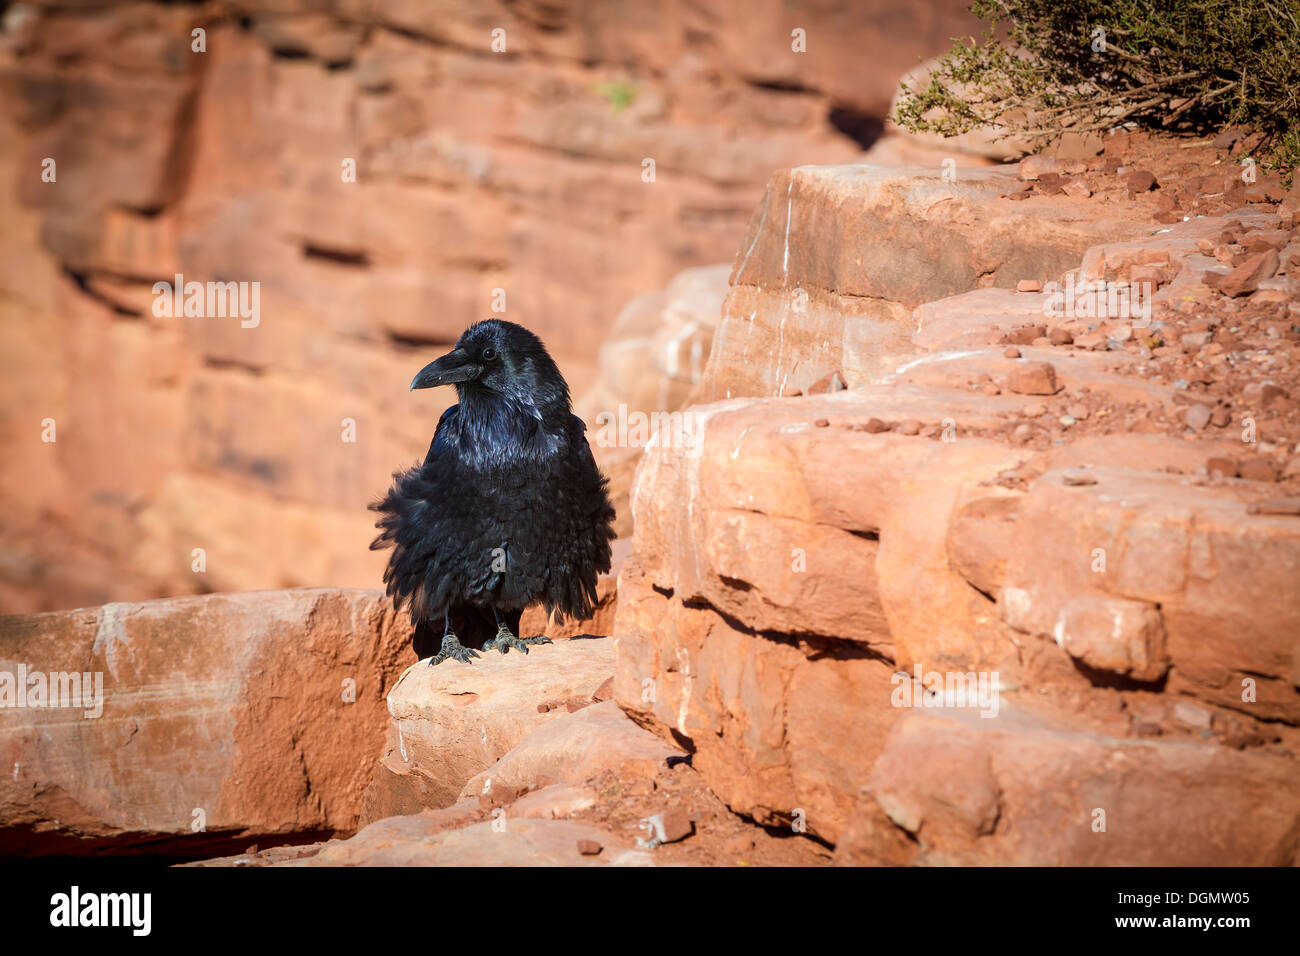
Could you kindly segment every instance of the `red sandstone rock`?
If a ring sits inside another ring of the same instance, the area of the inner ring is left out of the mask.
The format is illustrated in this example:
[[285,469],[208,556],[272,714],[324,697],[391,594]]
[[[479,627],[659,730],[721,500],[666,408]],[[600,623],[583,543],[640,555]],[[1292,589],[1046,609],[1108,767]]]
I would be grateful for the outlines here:
[[7,772],[0,777],[0,847],[13,854],[84,853],[152,844],[152,848],[197,855],[238,833],[243,840],[354,828],[363,814],[363,794],[388,718],[383,699],[409,656],[409,621],[395,614],[379,592],[316,589],[170,599],[0,619],[7,673],[23,661],[29,671],[100,674],[104,696],[100,715],[85,719],[84,710],[0,707],[0,736],[9,743]]
[[1300,818],[1300,771],[1293,760],[1202,743],[1117,739],[1082,731],[1066,723],[1006,704],[991,720],[964,711],[913,711],[895,725],[885,752],[877,762],[835,856],[839,863],[966,865],[994,862],[1024,865],[1293,865],[1295,852],[1290,834]]
[[1255,291],[1259,286],[1260,282],[1273,276],[1278,271],[1279,261],[1276,251],[1270,250],[1250,256],[1226,275],[1210,274],[1206,279],[1206,283],[1229,297],[1236,297]]
[[[533,648],[529,655],[488,653],[470,665],[430,667],[425,661],[411,665],[388,694],[388,708],[391,718],[387,743],[373,773],[367,797],[367,821],[389,814],[450,805],[461,796],[467,782],[488,768],[534,730],[558,720],[575,719],[593,708],[569,716],[563,705],[540,714],[538,703],[577,696],[587,699],[606,679],[614,665],[611,639],[568,639]],[[535,772],[511,782],[516,791],[534,782]]]
[[1052,364],[1044,362],[1026,363],[1007,374],[1006,385],[1010,390],[1019,394],[1036,395],[1053,395],[1062,388],[1057,380],[1055,368]]

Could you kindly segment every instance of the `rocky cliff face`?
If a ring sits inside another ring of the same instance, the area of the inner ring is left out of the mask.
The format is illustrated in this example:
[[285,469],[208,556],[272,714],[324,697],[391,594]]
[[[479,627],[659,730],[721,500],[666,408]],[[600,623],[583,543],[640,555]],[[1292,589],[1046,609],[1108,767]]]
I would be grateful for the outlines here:
[[[651,441],[632,488],[636,548],[620,573],[615,698],[635,720],[689,750],[704,780],[731,808],[769,825],[803,826],[834,845],[842,863],[1291,863],[1297,859],[1300,623],[1300,421],[1294,396],[1300,195],[1264,186],[1244,205],[1162,227],[1168,204],[1112,180],[1137,164],[1158,165],[1166,200],[1189,172],[1213,166],[1215,150],[1181,162],[1123,138],[1066,177],[1109,203],[1033,186],[1034,160],[1005,171],[964,173],[952,185],[929,173],[856,167],[776,173],[737,262],[703,384],[713,403],[691,407],[693,441]],[[1117,312],[1110,291],[1144,285],[1150,312]],[[1053,299],[1081,281],[1109,283],[1098,302]]]
[[[668,3],[649,16],[635,4],[605,3],[338,3],[12,5],[0,38],[0,218],[0,311],[3,315],[3,530],[0,607],[27,611],[187,592],[321,584],[370,586],[378,577],[365,507],[393,471],[423,454],[445,397],[405,394],[412,373],[470,322],[494,314],[526,323],[552,346],[578,395],[595,379],[596,346],[628,300],[661,287],[682,268],[729,260],[772,167],[848,160],[876,135],[900,73],[969,23],[962,1],[899,10],[888,4]],[[259,282],[258,320],[155,315],[155,282],[175,283]],[[792,50],[799,29],[807,54]]]

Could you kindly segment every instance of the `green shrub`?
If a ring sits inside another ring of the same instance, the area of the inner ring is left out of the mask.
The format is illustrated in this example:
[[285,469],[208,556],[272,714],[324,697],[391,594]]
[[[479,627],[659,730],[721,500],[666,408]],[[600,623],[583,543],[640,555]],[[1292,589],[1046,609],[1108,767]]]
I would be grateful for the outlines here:
[[928,78],[913,86],[904,85],[893,118],[902,128],[948,136],[989,125],[1043,144],[1066,131],[1101,131],[1121,125],[1183,133],[1206,133],[1241,125],[1263,133],[1274,164],[1292,168],[1300,158],[1300,0],[976,0],[971,11],[990,25],[984,40],[958,39]]

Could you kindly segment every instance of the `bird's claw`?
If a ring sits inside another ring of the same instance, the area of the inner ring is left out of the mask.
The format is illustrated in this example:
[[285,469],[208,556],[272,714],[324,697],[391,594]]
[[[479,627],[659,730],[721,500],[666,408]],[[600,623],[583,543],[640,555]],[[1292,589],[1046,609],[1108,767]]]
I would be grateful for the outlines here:
[[443,639],[439,653],[430,659],[430,667],[449,659],[454,659],[467,664],[473,663],[471,659],[481,657],[476,649],[463,647],[454,633],[447,633]]
[[528,645],[533,644],[548,644],[553,643],[549,637],[543,636],[524,638],[517,637],[504,627],[497,631],[496,637],[484,645],[484,650],[491,648],[496,648],[504,655],[512,648],[519,650],[525,654],[529,654]]

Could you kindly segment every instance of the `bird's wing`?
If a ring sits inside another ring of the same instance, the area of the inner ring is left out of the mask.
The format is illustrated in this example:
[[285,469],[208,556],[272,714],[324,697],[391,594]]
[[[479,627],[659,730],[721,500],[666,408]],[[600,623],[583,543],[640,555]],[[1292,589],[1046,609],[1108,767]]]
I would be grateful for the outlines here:
[[426,464],[435,458],[441,440],[445,444],[456,424],[459,409],[459,405],[452,405],[443,412],[438,423],[425,460]]

